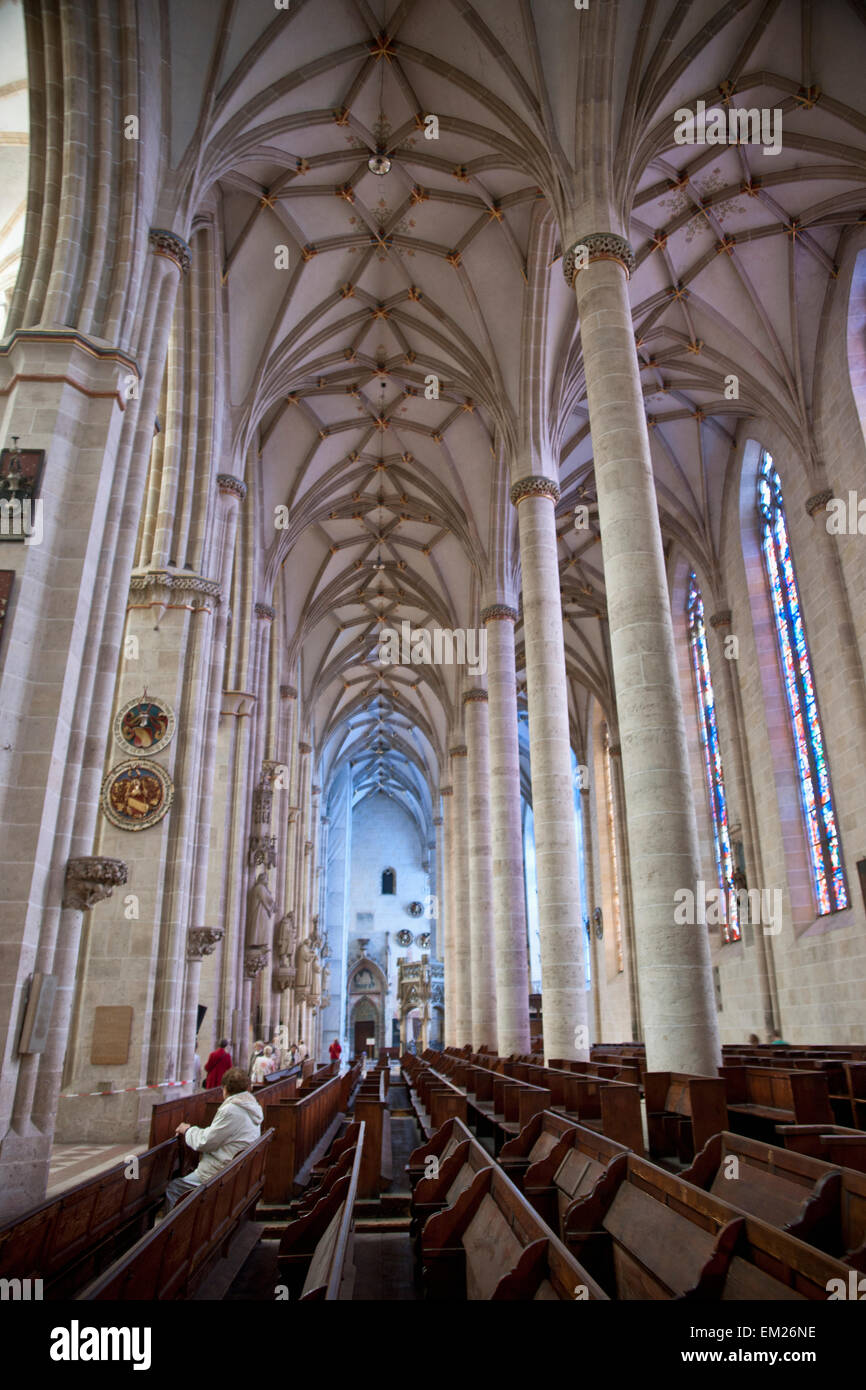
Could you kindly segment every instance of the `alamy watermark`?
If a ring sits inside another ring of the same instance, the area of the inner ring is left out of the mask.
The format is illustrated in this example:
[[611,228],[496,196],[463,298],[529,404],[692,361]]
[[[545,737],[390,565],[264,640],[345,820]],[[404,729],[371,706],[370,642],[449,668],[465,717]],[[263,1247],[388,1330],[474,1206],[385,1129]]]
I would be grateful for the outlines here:
[[674,144],[720,145],[745,143],[762,146],[764,155],[775,156],[782,150],[782,108],[737,108],[729,105],[726,110],[707,107],[703,100],[699,100],[694,108],[678,108],[674,114]]
[[0,500],[0,538],[23,540],[25,545],[40,544],[43,537],[43,504],[41,499],[34,500],[14,498]]
[[385,626],[379,634],[378,664],[390,666],[432,665],[467,665],[469,674],[473,676],[485,675],[487,671],[487,629],[413,629],[409,620],[403,620],[399,631]]
[[783,897],[781,889],[734,889],[708,888],[704,880],[697,880],[696,891],[689,888],[675,890],[674,924],[681,925],[717,926],[732,922],[763,926],[764,935],[777,936],[782,930]]

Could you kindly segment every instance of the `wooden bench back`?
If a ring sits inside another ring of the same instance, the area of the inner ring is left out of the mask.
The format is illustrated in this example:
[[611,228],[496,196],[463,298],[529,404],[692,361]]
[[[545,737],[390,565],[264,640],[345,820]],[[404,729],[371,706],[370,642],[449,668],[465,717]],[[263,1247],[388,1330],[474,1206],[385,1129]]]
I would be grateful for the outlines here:
[[350,1251],[352,1225],[367,1137],[363,1122],[358,1132],[358,1143],[346,1153],[351,1155],[351,1167],[341,1172],[310,1210],[289,1224],[281,1237],[278,1253],[278,1267],[281,1279],[287,1283],[291,1299],[306,1301],[337,1301]]
[[342,1095],[342,1077],[334,1074],[316,1088],[267,1108],[263,1125],[272,1127],[275,1142],[268,1159],[264,1196],[265,1202],[283,1202],[291,1196],[294,1179],[339,1114]]
[[174,1096],[164,1101],[155,1103],[152,1108],[149,1142],[149,1148],[153,1148],[170,1138],[174,1137],[177,1126],[183,1122],[193,1125],[203,1126],[208,1123],[208,1107],[217,1107],[223,1100],[222,1086],[206,1090],[200,1090],[184,1096]]
[[205,1273],[211,1261],[242,1219],[254,1208],[263,1189],[265,1162],[274,1133],[268,1131],[207,1182],[199,1186],[108,1270],[78,1296],[83,1300],[165,1300],[189,1297]]

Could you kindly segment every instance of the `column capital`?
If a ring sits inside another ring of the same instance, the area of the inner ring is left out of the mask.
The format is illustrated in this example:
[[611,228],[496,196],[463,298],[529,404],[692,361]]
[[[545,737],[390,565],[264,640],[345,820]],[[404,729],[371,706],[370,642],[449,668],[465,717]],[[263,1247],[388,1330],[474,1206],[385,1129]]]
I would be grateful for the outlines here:
[[445,797],[453,795],[453,787],[450,785],[446,785],[444,786],[440,786],[439,791],[440,796]]
[[466,745],[456,745],[449,750],[449,757],[468,757],[468,750]]
[[222,928],[202,927],[198,928],[190,928],[187,934],[187,961],[201,961],[204,956],[213,954],[219,941],[223,938],[224,933]]
[[487,691],[479,688],[475,688],[468,691],[464,692],[462,699],[464,704],[476,702],[488,702],[488,695]]
[[232,495],[236,496],[240,502],[245,500],[248,491],[247,484],[241,479],[229,474],[222,473],[217,475],[216,480],[218,489],[220,493]]
[[519,615],[517,609],[505,604],[493,604],[482,609],[481,616],[481,622],[485,624],[494,620],[509,620],[516,623]]
[[432,823],[436,827],[442,826],[444,822],[443,817],[439,816],[440,817],[434,817]]
[[298,749],[301,754],[306,755],[311,752],[311,746],[309,743],[301,741],[298,745]]
[[[608,231],[591,233],[577,239],[563,256],[563,273],[569,288],[573,287],[577,274],[594,262],[600,260],[614,260],[622,266],[628,280],[636,267],[635,255],[630,244],[625,238]],[[579,256],[578,251],[587,253]]]
[[721,627],[730,627],[732,622],[732,613],[730,609],[724,609],[712,614],[709,618],[709,623],[711,628],[715,629]]
[[255,614],[257,618],[264,621],[273,622],[275,615],[275,610],[271,605],[260,602],[255,603]]
[[512,486],[510,492],[510,501],[516,506],[528,497],[548,497],[556,504],[560,501],[561,492],[558,483],[552,479],[542,475],[529,475],[515,482]]
[[297,689],[290,685],[280,685],[280,695],[281,699],[297,699]]
[[191,264],[191,249],[187,242],[176,233],[168,229],[156,228],[151,228],[149,232],[149,240],[153,248],[155,255],[163,257],[175,264],[182,274],[189,271]]
[[833,498],[834,494],[832,489],[826,488],[817,492],[806,499],[805,505],[805,509],[809,516],[813,517],[820,511],[826,510],[827,503]]
[[111,896],[114,887],[125,885],[128,880],[128,865],[122,860],[97,856],[86,856],[68,860],[62,902],[62,907],[83,911],[91,909],[95,904]]
[[612,743],[608,745],[608,752],[611,757],[621,757],[621,745],[618,743]]

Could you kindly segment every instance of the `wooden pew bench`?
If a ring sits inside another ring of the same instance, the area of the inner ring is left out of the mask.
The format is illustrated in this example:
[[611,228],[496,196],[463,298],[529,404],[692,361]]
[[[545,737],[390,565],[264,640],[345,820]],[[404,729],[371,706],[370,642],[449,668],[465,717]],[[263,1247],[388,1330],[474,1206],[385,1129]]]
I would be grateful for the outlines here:
[[545,1110],[532,1117],[519,1134],[505,1143],[500,1151],[497,1160],[502,1168],[519,1189],[523,1191],[523,1177],[530,1165],[546,1157],[559,1143],[563,1135],[576,1129],[574,1123],[550,1110]]
[[205,1090],[198,1090],[189,1095],[173,1096],[164,1101],[155,1103],[152,1108],[149,1141],[149,1148],[153,1148],[174,1136],[178,1125],[183,1122],[198,1126],[205,1126],[209,1124],[216,1109],[223,1100],[222,1086]]
[[657,1159],[674,1158],[681,1163],[688,1163],[713,1135],[725,1130],[728,1124],[725,1082],[721,1077],[706,1077],[680,1073],[647,1071],[644,1079],[647,1125],[650,1156]]
[[[489,1163],[478,1168],[470,1182],[449,1206],[427,1219],[420,1236],[425,1296],[433,1301],[573,1301],[577,1298],[597,1300],[606,1298],[602,1289],[546,1226],[499,1167]],[[458,1162],[459,1147],[445,1165]],[[423,1180],[415,1191],[422,1196]]]
[[455,1118],[447,1122],[443,1129],[447,1131],[447,1142],[443,1145],[434,1165],[428,1165],[427,1160],[433,1152],[422,1146],[422,1150],[413,1151],[409,1162],[416,1161],[423,1151],[425,1166],[435,1169],[429,1176],[421,1176],[412,1193],[410,1234],[416,1243],[416,1256],[420,1273],[421,1253],[417,1240],[430,1216],[454,1203],[462,1192],[468,1188],[478,1172],[494,1165],[490,1155],[461,1120]]
[[187,1149],[175,1136],[136,1156],[138,1177],[128,1177],[129,1164],[126,1160],[40,1204],[37,1208],[0,1227],[0,1278],[41,1278],[45,1299],[71,1298],[101,1273],[145,1233],[162,1202],[168,1181],[180,1172],[181,1149]]
[[386,1079],[384,1070],[378,1070],[369,1085],[360,1088],[355,1098],[353,1113],[355,1120],[365,1124],[365,1146],[358,1186],[358,1196],[362,1198],[377,1199],[380,1192],[390,1187],[392,1179],[391,1116],[387,1100]]
[[281,1238],[278,1254],[279,1281],[286,1285],[291,1301],[335,1301],[341,1298],[350,1298],[354,1275],[352,1259],[352,1234],[355,1203],[357,1199],[366,1137],[363,1121],[357,1131],[355,1147],[345,1151],[338,1163],[341,1167],[340,1176],[327,1189],[311,1210],[289,1223]]
[[422,1145],[413,1150],[405,1167],[413,1194],[421,1179],[430,1176],[432,1171],[438,1173],[442,1165],[469,1133],[464,1120],[457,1117],[452,1117],[444,1122],[442,1126]]
[[866,1175],[729,1132],[714,1136],[682,1175],[683,1180],[712,1193],[741,1210],[755,1216],[836,1257],[866,1269]]
[[210,1179],[177,1204],[162,1222],[141,1239],[95,1281],[77,1295],[80,1300],[145,1301],[189,1298],[221,1252],[225,1253],[241,1224],[252,1215],[263,1189],[266,1157],[274,1135],[269,1130]]
[[403,1068],[409,1090],[410,1100],[422,1130],[427,1137],[439,1129],[446,1120],[453,1116],[467,1120],[467,1098],[463,1091],[435,1071],[426,1063],[422,1063],[413,1069]]
[[294,1193],[296,1180],[303,1175],[304,1166],[338,1121],[342,1092],[342,1077],[332,1074],[324,1083],[302,1094],[266,1107],[263,1129],[271,1127],[274,1135],[273,1147],[268,1159],[263,1201],[270,1203],[286,1202]]
[[724,1064],[720,1069],[725,1083],[729,1123],[724,1127],[756,1137],[764,1137],[769,1127],[779,1124],[827,1124],[831,1127],[835,1122],[829,1099],[827,1076],[815,1070],[794,1070],[777,1067],[730,1067]]
[[613,1162],[630,1152],[626,1147],[586,1127],[567,1123],[562,1135],[546,1155],[540,1156],[526,1169],[523,1179],[524,1194],[541,1217],[561,1236],[564,1229],[566,1215],[572,1204],[589,1195]]
[[776,1131],[786,1148],[794,1152],[817,1158],[836,1166],[849,1168],[861,1172],[866,1172],[866,1133],[838,1126],[816,1125],[779,1125]]
[[848,1266],[753,1217],[746,1215],[712,1195],[630,1153],[614,1159],[589,1196],[570,1205],[564,1221],[565,1244],[611,1297],[627,1300],[694,1298],[705,1300],[825,1300],[830,1279],[848,1279]]

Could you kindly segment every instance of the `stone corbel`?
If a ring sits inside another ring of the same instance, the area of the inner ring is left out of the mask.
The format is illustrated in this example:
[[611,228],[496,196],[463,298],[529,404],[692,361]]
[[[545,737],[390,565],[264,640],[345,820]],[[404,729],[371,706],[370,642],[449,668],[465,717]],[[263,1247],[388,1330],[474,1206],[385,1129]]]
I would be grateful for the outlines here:
[[126,884],[128,880],[128,866],[124,861],[98,856],[89,856],[70,859],[67,864],[62,907],[83,911],[89,910],[97,903],[111,896],[113,888]]
[[269,948],[260,948],[246,951],[244,962],[244,974],[246,979],[253,979],[261,973],[266,967],[270,953]]
[[214,953],[217,945],[222,939],[224,934],[223,929],[219,928],[202,927],[189,929],[187,939],[187,961],[200,961],[206,956]]

